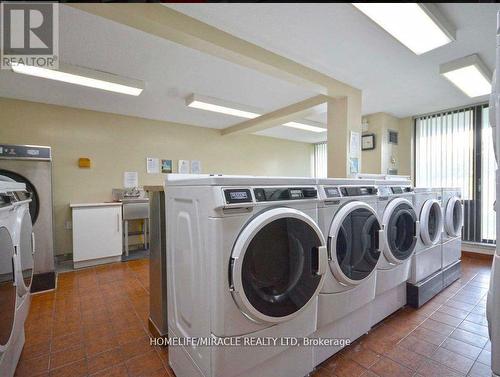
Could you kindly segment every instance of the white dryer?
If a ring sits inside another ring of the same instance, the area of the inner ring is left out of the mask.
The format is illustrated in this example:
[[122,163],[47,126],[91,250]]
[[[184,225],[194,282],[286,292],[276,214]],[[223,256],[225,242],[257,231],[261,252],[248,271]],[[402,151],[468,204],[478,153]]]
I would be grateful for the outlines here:
[[[311,336],[316,338],[345,339],[353,341],[371,329],[370,303],[375,298],[376,267],[380,259],[379,243],[382,238],[380,222],[376,212],[377,198],[376,188],[373,181],[349,179],[320,179],[318,183],[320,202],[318,208],[318,222],[328,243],[328,267],[324,285],[320,292],[318,306],[318,330]],[[344,344],[340,343],[334,346],[314,346],[314,364],[318,365],[343,348]]]
[[457,263],[461,257],[461,238],[463,223],[463,205],[461,199],[461,188],[442,188],[442,202],[443,220],[442,245],[442,268],[445,269],[450,266]]
[[387,177],[386,179],[376,180],[378,191],[378,204],[377,208],[378,214],[382,221],[383,237],[381,243],[381,254],[380,262],[377,266],[376,295],[372,303],[372,318],[371,322],[372,326],[376,324],[406,304],[406,283],[410,275],[411,258],[414,253],[417,242],[417,235],[419,227],[419,221],[414,206],[414,195],[411,181],[406,179]]
[[[282,337],[307,337],[316,330],[317,296],[323,284],[327,263],[326,243],[317,223],[317,189],[313,179],[193,175],[168,175],[165,182],[166,204],[167,273],[168,301],[168,331],[170,337],[179,337],[182,346],[169,346],[169,362],[177,377],[223,377],[244,376],[303,377],[313,370],[312,347],[295,347],[282,343]],[[260,344],[253,347],[246,344],[250,339],[264,339],[277,338],[279,343],[271,347]],[[205,346],[195,342],[194,338],[203,339],[209,338],[218,343]]]
[[[0,315],[2,319],[0,329],[0,376],[13,376],[24,344],[24,324],[29,310],[30,298],[29,288],[31,283],[31,276],[33,268],[33,241],[31,227],[31,218],[29,214],[29,206],[30,200],[24,184],[0,181]],[[31,267],[27,268],[29,263],[23,254],[29,255],[31,260]]]

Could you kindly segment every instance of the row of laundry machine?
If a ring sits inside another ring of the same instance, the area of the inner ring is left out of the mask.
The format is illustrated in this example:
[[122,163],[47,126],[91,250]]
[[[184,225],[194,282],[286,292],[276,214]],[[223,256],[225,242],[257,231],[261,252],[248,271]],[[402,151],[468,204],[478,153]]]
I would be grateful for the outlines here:
[[[460,235],[463,217],[459,190],[414,189],[409,180],[396,177],[380,176],[320,180],[305,178],[193,175],[168,175],[165,184],[167,260],[168,324],[169,338],[178,342],[169,348],[169,363],[178,377],[264,377],[305,377],[318,365],[344,347],[347,341],[354,341],[383,319],[407,303],[407,290],[422,304],[444,287],[444,275],[451,281],[452,275],[443,273],[452,266],[459,272]],[[451,231],[443,236],[443,229]]]
[[26,188],[25,184],[14,182],[8,178],[0,176],[0,376],[13,376],[24,344],[24,324],[28,314],[31,300],[30,290],[32,279],[34,262],[33,258],[35,248],[32,227],[32,221],[29,208],[31,201],[30,195]]

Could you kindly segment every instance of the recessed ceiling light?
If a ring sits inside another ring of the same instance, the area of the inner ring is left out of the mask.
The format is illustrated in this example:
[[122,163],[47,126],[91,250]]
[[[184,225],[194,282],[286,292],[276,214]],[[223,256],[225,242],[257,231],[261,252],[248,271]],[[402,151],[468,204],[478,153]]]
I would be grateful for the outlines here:
[[440,73],[444,76],[468,96],[472,98],[487,95],[491,93],[491,73],[489,70],[481,60],[478,55],[475,54],[440,65]]
[[22,74],[44,78],[93,88],[124,94],[136,96],[140,95],[144,88],[144,83],[138,80],[122,77],[112,74],[94,70],[87,69],[82,67],[73,66],[61,63],[58,70],[49,69],[45,68],[20,64],[12,64],[11,67],[14,72]]
[[435,5],[430,3],[423,4],[421,3],[351,3],[358,9],[370,18],[404,45],[416,54],[419,55],[449,43],[455,39],[455,30],[441,14]]
[[[254,109],[249,109],[241,105],[226,101],[210,97],[191,94],[186,100],[186,105],[189,107],[205,110],[248,119],[252,119],[262,115]],[[313,132],[326,132],[326,129],[312,124],[317,122],[288,122],[282,125],[284,126]]]

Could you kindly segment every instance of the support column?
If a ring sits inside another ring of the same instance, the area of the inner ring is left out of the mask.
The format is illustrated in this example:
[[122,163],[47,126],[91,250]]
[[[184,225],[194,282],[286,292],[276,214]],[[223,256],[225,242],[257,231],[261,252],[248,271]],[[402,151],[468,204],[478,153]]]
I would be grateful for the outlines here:
[[[349,148],[351,131],[359,132],[361,135],[361,92],[347,97],[329,98],[327,105],[327,151],[328,155],[327,162],[327,170],[329,178],[344,178],[350,175],[349,161],[350,153]],[[359,166],[361,170],[361,154],[359,150]]]

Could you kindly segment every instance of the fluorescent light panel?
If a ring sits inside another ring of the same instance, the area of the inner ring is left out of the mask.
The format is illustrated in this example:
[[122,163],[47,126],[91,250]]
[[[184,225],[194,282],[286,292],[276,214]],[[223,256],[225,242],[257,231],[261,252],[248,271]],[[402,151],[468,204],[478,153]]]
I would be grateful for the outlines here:
[[[186,99],[186,105],[190,107],[215,112],[247,119],[253,119],[261,115],[263,115],[255,111],[245,111],[241,105],[232,103],[214,98],[196,95],[193,94]],[[318,133],[322,132],[326,132],[326,129],[309,124],[296,122],[288,122],[282,125],[284,126]]]
[[449,43],[455,39],[455,30],[442,16],[434,4],[408,3],[351,3],[357,8],[413,52],[419,55]]
[[450,81],[468,96],[472,98],[487,95],[491,93],[491,73],[489,70],[480,59],[478,55],[475,54],[440,65],[440,73]]
[[144,83],[138,80],[131,79],[117,76],[112,74],[69,65],[65,64],[61,64],[58,70],[49,69],[45,68],[20,64],[12,64],[12,70],[17,73],[44,78],[67,83],[89,87],[113,92],[135,96],[140,95],[144,88]]

